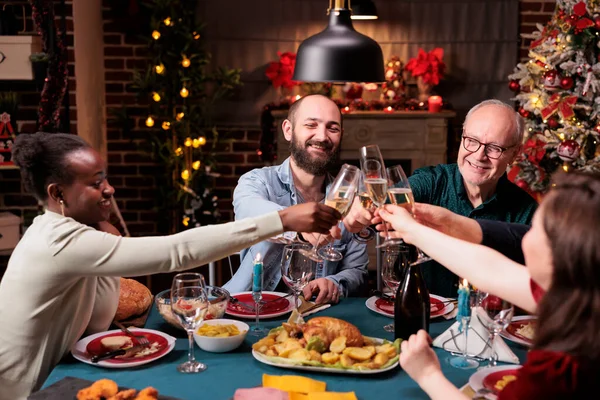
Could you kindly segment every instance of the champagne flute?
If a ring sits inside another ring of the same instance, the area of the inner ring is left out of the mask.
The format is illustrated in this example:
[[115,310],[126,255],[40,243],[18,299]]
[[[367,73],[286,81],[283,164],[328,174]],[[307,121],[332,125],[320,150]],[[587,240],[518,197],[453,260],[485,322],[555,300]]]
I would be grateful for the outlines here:
[[[359,174],[357,190],[357,193],[362,207],[368,211],[373,212],[375,208],[373,202],[368,194],[367,189],[365,183],[365,177],[362,171]],[[369,226],[365,226],[360,232],[353,234],[353,240],[359,243],[366,243],[373,239],[376,235],[376,231],[373,227]]]
[[[382,155],[377,145],[363,146],[360,150],[360,159],[361,169],[365,176],[365,184],[368,194],[375,205],[380,208],[385,204],[387,197],[387,190],[388,182],[387,175]],[[387,247],[389,245],[402,243],[400,241],[390,239],[387,227],[385,223],[383,223],[385,238],[384,242],[375,248]]]
[[489,331],[489,343],[490,351],[489,364],[484,368],[497,366],[498,356],[494,349],[494,340],[503,330],[507,328],[511,321],[514,314],[514,306],[509,302],[499,297],[483,292],[479,292],[478,304],[475,308],[475,314],[480,322]]
[[202,322],[208,310],[209,302],[205,287],[204,278],[199,274],[193,274],[185,273],[176,275],[173,280],[171,291],[171,306],[173,314],[177,317],[181,324],[187,332],[189,345],[188,354],[188,360],[177,367],[178,371],[184,373],[197,373],[206,370],[207,366],[203,363],[197,362],[194,355],[194,345],[193,332]]
[[294,298],[294,305],[296,309],[299,307],[299,296],[303,289],[315,276],[317,262],[302,253],[311,248],[310,244],[297,242],[284,246],[281,263],[281,273],[283,281],[292,291]]
[[[325,204],[339,211],[343,219],[350,210],[357,188],[357,182],[361,171],[356,167],[348,164],[344,164],[334,181],[331,185],[326,196]],[[344,256],[338,251],[333,248],[333,240],[326,246],[318,250],[318,254],[324,259],[330,261],[340,261]]]
[[[401,165],[397,165],[392,167],[387,168],[388,184],[388,194],[390,203],[403,207],[413,215],[414,196],[408,179]],[[417,247],[417,259],[413,262],[417,264],[431,260],[431,258],[427,256]]]
[[[406,268],[409,262],[408,255],[408,249],[404,246],[398,245],[396,246],[387,246],[384,252],[383,257],[382,273],[381,273],[383,282],[390,292],[390,297],[395,298],[398,289],[406,272]],[[384,330],[388,332],[394,332],[394,323],[391,323],[383,326]]]

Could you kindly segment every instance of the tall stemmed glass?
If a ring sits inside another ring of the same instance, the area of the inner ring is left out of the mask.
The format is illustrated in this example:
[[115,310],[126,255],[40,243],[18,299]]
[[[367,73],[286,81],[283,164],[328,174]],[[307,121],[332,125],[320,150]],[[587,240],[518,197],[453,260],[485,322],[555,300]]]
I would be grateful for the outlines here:
[[489,342],[490,351],[489,364],[484,368],[497,366],[498,356],[494,348],[495,339],[503,330],[507,328],[511,321],[514,314],[514,306],[509,302],[499,297],[483,292],[479,292],[478,304],[475,308],[475,315],[481,323],[490,333]]
[[[380,208],[385,204],[387,197],[387,193],[388,181],[384,161],[379,148],[377,145],[363,146],[360,150],[360,161],[361,169],[365,176],[365,184],[368,194],[375,205]],[[375,248],[385,247],[401,243],[401,241],[390,239],[386,224],[383,223],[385,238],[384,242]]]
[[[386,247],[383,256],[383,262],[381,274],[383,283],[390,291],[390,297],[395,298],[398,289],[404,277],[409,260],[408,255],[408,250],[405,246],[399,245]],[[383,326],[384,330],[388,332],[394,332],[394,323],[391,323]]]
[[296,309],[299,307],[299,296],[303,289],[315,276],[317,262],[302,253],[311,249],[310,244],[304,243],[293,243],[288,245],[284,246],[281,263],[281,272],[284,283],[291,289],[294,296],[294,305]]
[[[388,184],[388,188],[387,190],[390,202],[393,204],[403,207],[413,215],[414,215],[413,209],[414,199],[411,187],[408,179],[401,165],[397,165],[392,167],[387,168]],[[417,258],[414,262],[415,265],[432,259],[427,256],[417,247]]]
[[[325,204],[339,211],[343,219],[350,209],[357,189],[357,183],[360,170],[356,167],[348,164],[343,164],[338,174],[329,188],[325,200]],[[300,250],[304,255],[317,262],[321,262],[323,259],[331,261],[340,261],[344,256],[338,251],[334,249],[331,242],[322,249],[318,249],[318,244],[321,237],[321,233],[317,238],[315,245],[310,250]]]
[[171,306],[173,314],[178,318],[181,324],[187,332],[189,341],[188,360],[177,367],[178,371],[184,373],[197,373],[206,370],[207,366],[203,363],[197,362],[194,355],[194,344],[193,333],[196,328],[201,324],[208,309],[209,303],[208,297],[205,288],[205,283],[202,275],[193,273],[183,273],[175,276],[172,283],[171,294]]
[[[357,194],[360,201],[362,207],[366,210],[372,212],[376,209],[367,191],[365,183],[365,177],[363,172],[361,171],[359,175],[357,190]],[[373,227],[369,226],[365,226],[360,232],[353,234],[353,240],[360,243],[366,243],[373,239],[377,232]]]

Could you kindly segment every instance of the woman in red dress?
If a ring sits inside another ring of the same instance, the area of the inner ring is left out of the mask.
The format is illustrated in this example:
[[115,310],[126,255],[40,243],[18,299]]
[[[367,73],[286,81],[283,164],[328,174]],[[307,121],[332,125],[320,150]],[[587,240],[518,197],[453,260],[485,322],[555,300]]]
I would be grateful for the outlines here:
[[[395,206],[387,206],[380,216],[396,230],[395,235],[416,246],[458,275],[464,277],[481,290],[501,297],[521,308],[539,316],[532,348],[523,367],[518,370],[516,380],[511,382],[500,392],[498,399],[557,399],[586,398],[599,387],[600,365],[600,242],[600,174],[573,172],[556,176],[553,186],[534,216],[532,227],[523,238],[522,245],[526,268],[492,249],[463,240],[480,236],[460,234],[461,239],[447,235],[450,230],[421,220],[436,230],[417,222],[405,209]],[[420,331],[402,344],[400,362],[403,368],[433,400],[468,398],[443,376],[438,359],[430,346],[431,339],[425,331]],[[472,226],[472,222],[462,220],[465,227]],[[458,232],[457,225],[453,225],[452,232]]]

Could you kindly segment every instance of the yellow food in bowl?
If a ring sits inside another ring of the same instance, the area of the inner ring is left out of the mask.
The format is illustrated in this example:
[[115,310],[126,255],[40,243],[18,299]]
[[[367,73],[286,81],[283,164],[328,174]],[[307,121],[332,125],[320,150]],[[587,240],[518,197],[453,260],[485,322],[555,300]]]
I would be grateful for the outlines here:
[[235,325],[231,324],[204,324],[197,330],[197,334],[202,336],[215,337],[227,337],[239,335],[240,333],[239,329]]

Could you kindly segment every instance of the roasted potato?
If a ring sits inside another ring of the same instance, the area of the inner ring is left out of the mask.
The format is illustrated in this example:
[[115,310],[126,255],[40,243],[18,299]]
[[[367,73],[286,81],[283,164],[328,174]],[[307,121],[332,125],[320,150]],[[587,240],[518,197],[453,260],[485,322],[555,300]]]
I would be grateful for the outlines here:
[[349,347],[344,350],[342,354],[346,355],[352,359],[358,361],[366,361],[370,359],[375,353],[374,347],[370,346],[365,348],[361,347]]
[[375,356],[373,359],[373,363],[380,367],[386,363],[388,362],[389,358],[386,353],[382,352],[375,355]]
[[344,354],[343,353],[340,357],[340,361],[343,367],[347,368],[351,367],[354,363],[354,362],[348,355]]
[[346,347],[346,337],[342,336],[337,338],[332,341],[329,347],[330,352],[341,354],[344,350]]
[[330,352],[321,355],[321,359],[323,363],[328,364],[334,364],[338,362],[340,358],[340,355],[336,353]]

